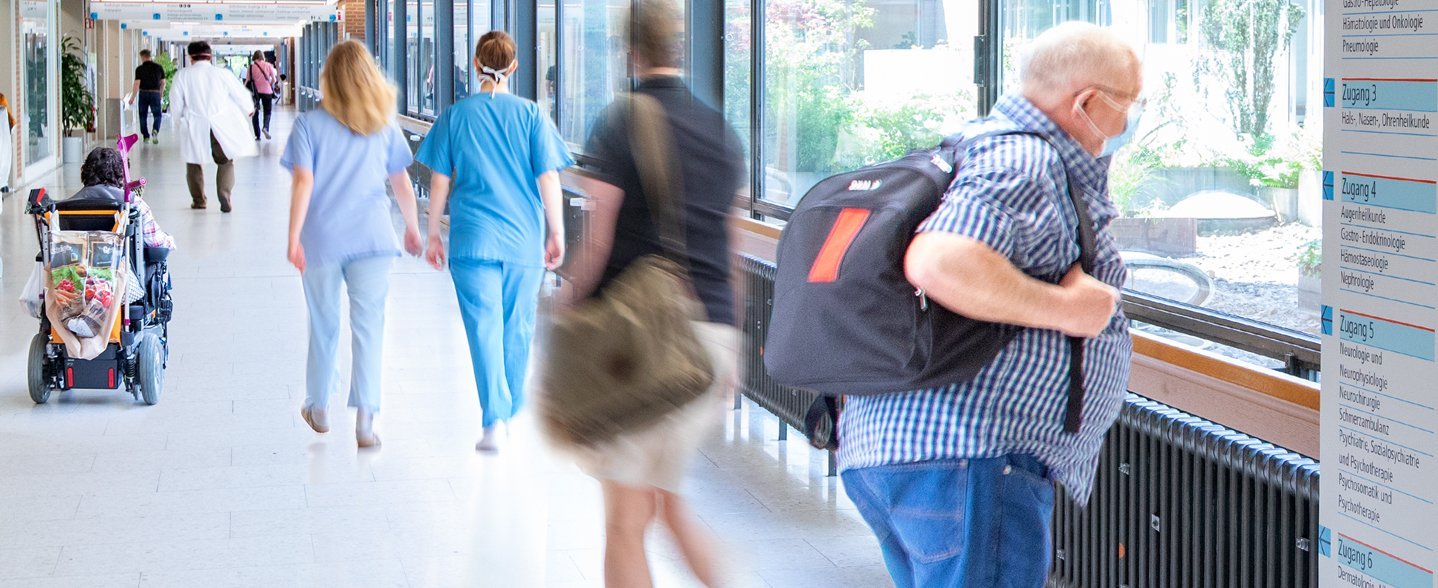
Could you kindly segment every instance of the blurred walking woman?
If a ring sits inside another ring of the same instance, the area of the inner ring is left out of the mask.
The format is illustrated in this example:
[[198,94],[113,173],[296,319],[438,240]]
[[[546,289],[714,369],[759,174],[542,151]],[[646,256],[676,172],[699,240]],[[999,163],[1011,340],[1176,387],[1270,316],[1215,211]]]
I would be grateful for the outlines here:
[[430,214],[427,260],[439,270],[448,260],[468,338],[482,413],[483,435],[476,449],[495,452],[499,446],[499,426],[512,418],[526,401],[524,386],[540,286],[546,269],[558,267],[564,254],[561,194],[558,171],[574,163],[552,123],[534,102],[510,94],[508,80],[518,67],[516,43],[505,32],[491,31],[479,39],[473,61],[481,83],[479,92],[447,109],[435,123],[416,157],[433,171],[429,211],[443,211],[450,198],[450,247],[447,256],[440,232],[440,214]]
[[305,113],[296,119],[281,164],[293,174],[288,259],[300,270],[309,313],[309,343],[305,403],[301,411],[304,420],[319,434],[329,431],[326,416],[328,398],[337,381],[336,348],[339,330],[340,292],[342,282],[348,291],[353,347],[353,362],[348,405],[357,409],[355,435],[361,449],[380,444],[371,423],[380,406],[381,367],[386,298],[392,261],[400,252],[393,229],[390,200],[384,187],[387,179],[405,223],[404,248],[414,256],[423,251],[414,193],[406,169],[413,159],[395,118],[396,94],[362,44],[346,40],[331,51],[321,72],[322,109]]

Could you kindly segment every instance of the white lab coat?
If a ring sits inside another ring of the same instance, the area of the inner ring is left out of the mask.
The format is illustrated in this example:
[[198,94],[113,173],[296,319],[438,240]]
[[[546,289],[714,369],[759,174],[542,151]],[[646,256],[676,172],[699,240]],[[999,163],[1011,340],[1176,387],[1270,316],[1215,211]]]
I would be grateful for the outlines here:
[[216,67],[207,60],[196,62],[176,73],[170,91],[170,116],[178,126],[182,150],[186,162],[194,165],[212,161],[210,137],[212,131],[228,159],[238,159],[257,155],[250,115],[253,111],[253,100],[249,92],[230,71]]

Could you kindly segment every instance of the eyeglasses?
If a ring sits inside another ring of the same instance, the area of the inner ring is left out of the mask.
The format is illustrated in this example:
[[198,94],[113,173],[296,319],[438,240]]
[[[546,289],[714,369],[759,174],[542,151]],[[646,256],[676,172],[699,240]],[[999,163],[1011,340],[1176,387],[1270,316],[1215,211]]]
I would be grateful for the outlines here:
[[1092,84],[1090,87],[1100,90],[1103,93],[1108,95],[1103,97],[1113,106],[1117,109],[1122,110],[1125,108],[1112,99],[1115,98],[1128,101],[1130,107],[1136,106],[1142,110],[1146,105],[1147,97],[1140,95],[1135,95],[1119,91],[1109,86],[1101,84]]

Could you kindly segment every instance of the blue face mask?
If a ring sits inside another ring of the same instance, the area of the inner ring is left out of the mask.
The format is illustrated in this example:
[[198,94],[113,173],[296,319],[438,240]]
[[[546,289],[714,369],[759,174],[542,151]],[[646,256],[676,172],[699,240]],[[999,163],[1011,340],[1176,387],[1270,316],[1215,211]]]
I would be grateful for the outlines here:
[[1143,105],[1135,103],[1128,110],[1125,129],[1120,134],[1105,141],[1100,157],[1109,157],[1128,144],[1135,136],[1143,111]]
[[[1130,142],[1136,133],[1143,111],[1143,103],[1134,101],[1128,108],[1125,128],[1120,134],[1112,137],[1106,136],[1093,121],[1091,117],[1076,104],[1075,108],[1082,114],[1085,120],[1095,134],[1105,138],[1098,159],[1110,157]],[[1122,107],[1102,93],[1096,94],[1116,110]]]

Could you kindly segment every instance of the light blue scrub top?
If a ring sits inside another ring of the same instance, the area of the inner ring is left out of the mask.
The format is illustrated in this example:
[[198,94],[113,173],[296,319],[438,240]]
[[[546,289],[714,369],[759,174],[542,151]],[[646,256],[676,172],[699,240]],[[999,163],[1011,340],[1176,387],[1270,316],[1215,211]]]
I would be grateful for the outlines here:
[[391,200],[386,191],[389,176],[404,170],[413,160],[400,128],[395,123],[369,136],[358,135],[321,108],[300,115],[296,120],[280,162],[288,170],[302,169],[312,172],[315,179],[307,216],[300,237],[308,263],[316,265],[347,262],[354,259],[378,255],[399,256],[400,251],[391,214]]
[[534,102],[504,93],[473,95],[448,108],[436,121],[417,154],[417,160],[435,172],[452,178],[450,209],[450,258],[481,259],[542,268],[545,225],[537,178],[544,173],[563,169],[575,163],[554,126]]

